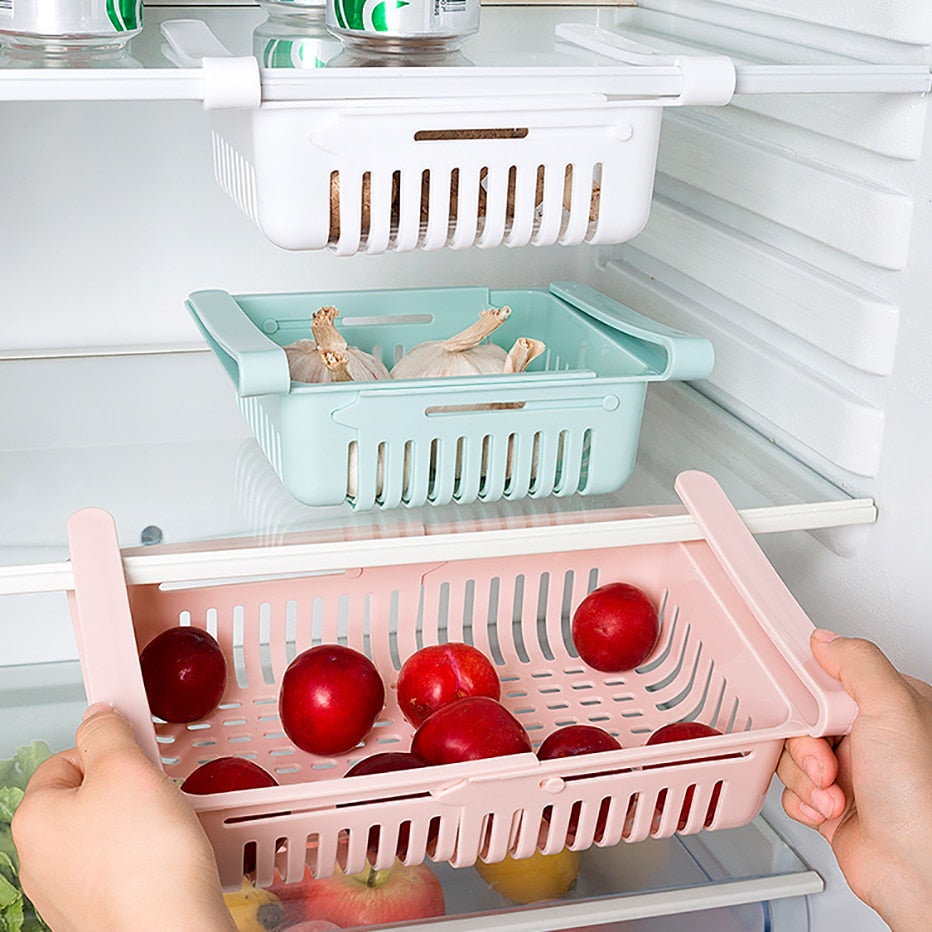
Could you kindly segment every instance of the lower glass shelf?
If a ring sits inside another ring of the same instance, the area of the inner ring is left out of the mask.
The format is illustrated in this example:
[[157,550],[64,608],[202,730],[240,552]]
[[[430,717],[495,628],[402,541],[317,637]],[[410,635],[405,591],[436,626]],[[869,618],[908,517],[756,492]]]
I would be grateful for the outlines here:
[[[573,889],[561,898],[518,906],[491,888],[473,867],[455,869],[446,864],[430,864],[444,888],[447,916],[407,925],[447,931],[506,929],[510,932],[573,932],[594,927],[632,932],[703,932],[745,932],[775,928],[770,919],[771,901],[781,901],[783,914],[789,909],[794,917],[784,926],[796,931],[807,928],[805,904],[801,898],[822,890],[822,879],[799,858],[762,817],[743,828],[585,850],[582,854],[580,870]],[[36,739],[44,739],[55,752],[70,746],[86,702],[79,663],[65,662],[0,667],[0,759],[10,758],[17,748]]]

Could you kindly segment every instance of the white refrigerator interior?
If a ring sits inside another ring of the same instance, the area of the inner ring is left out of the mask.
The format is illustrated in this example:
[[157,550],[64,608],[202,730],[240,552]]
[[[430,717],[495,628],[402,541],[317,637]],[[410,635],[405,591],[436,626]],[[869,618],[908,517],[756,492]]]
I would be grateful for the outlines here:
[[[664,107],[650,215],[642,231],[621,244],[389,249],[353,256],[276,246],[215,179],[210,130],[229,116],[209,102],[218,76],[169,45],[164,22],[202,18],[235,61],[248,59],[266,12],[254,6],[146,6],[146,26],[123,59],[100,68],[50,68],[5,56],[0,67],[0,182],[3,309],[0,321],[0,695],[0,758],[35,736],[64,747],[84,706],[69,608],[66,520],[78,507],[99,506],[114,514],[122,545],[142,566],[151,545],[238,540],[262,546],[346,538],[383,542],[447,530],[500,532],[537,526],[675,513],[674,476],[694,467],[715,475],[804,609],[818,625],[876,640],[901,669],[932,681],[932,635],[923,580],[932,542],[932,504],[927,481],[932,415],[932,271],[932,141],[927,120],[932,14],[925,0],[745,0],[648,0],[633,6],[488,5],[479,37],[465,44],[478,94],[520,78],[528,87],[552,78],[615,84],[619,62],[555,37],[558,25],[573,24],[584,37],[622,36],[652,48],[645,67],[661,71],[685,55],[733,62],[734,97]],[[210,287],[236,294],[463,285],[537,289],[555,281],[581,281],[661,323],[710,339],[716,354],[711,376],[688,385],[656,383],[648,391],[635,472],[618,493],[355,513],[349,505],[314,507],[298,504],[279,483],[237,408],[233,388],[184,308],[186,295]],[[670,876],[606,900],[597,851],[572,904],[505,913],[496,902],[480,917],[468,890],[444,928],[650,929],[713,928],[875,932],[886,927],[850,894],[822,840],[784,818],[774,786],[759,820],[746,830],[702,834],[674,843]],[[278,68],[249,71],[237,93],[284,100],[316,95],[314,73]],[[337,69],[322,69],[333,88],[340,88]]]

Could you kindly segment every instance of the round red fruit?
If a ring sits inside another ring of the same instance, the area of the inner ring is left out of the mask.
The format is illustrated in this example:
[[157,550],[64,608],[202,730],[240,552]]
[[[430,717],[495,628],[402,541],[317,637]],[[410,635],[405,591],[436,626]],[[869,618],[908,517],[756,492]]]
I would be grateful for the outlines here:
[[477,648],[461,642],[451,642],[423,648],[410,656],[402,665],[397,684],[399,704],[403,717],[416,728],[432,714],[455,700],[473,696],[485,696],[497,701],[500,697],[500,680],[492,662]]
[[427,766],[426,762],[410,752],[380,752],[362,759],[351,766],[344,776],[347,777],[389,772],[417,768]]
[[[651,734],[646,743],[652,745],[721,735],[721,732],[713,727],[700,722],[686,721],[664,725]],[[684,796],[677,824],[678,830],[682,831],[688,823],[694,797],[694,787],[689,785]],[[708,827],[715,816],[721,793],[721,784],[716,782],[704,816],[703,824]],[[654,818],[658,823],[661,816],[667,790],[663,790],[658,800]],[[689,762],[700,762],[709,760],[713,758],[696,758]],[[647,765],[647,769],[662,765]]]
[[221,757],[203,764],[191,773],[181,785],[181,789],[188,794],[202,795],[246,789],[276,786],[278,781],[259,765],[246,759],[234,757]]
[[600,587],[589,594],[577,607],[572,620],[571,633],[574,645],[584,663],[602,672],[617,673],[632,670],[645,661],[652,651],[659,635],[659,619],[654,605],[642,590],[628,583],[614,582]]
[[579,724],[562,727],[549,734],[537,750],[537,755],[540,760],[546,760],[621,749],[622,745],[608,732],[596,726]]
[[151,712],[157,717],[172,723],[188,723],[202,719],[211,714],[220,703],[226,684],[227,671],[225,658],[217,641],[207,631],[186,625],[167,629],[147,643],[140,656],[140,664],[143,681]]
[[720,731],[704,723],[693,721],[685,721],[665,725],[653,732],[647,740],[647,745],[654,745],[669,742],[721,735]]
[[362,653],[341,645],[320,645],[301,652],[289,665],[282,679],[279,697],[279,712],[283,731],[297,747],[312,754],[331,756],[347,752],[363,740],[373,725],[384,704],[384,685],[374,664]]
[[414,735],[411,746],[412,753],[432,764],[442,764],[529,752],[533,749],[527,732],[518,720],[500,703],[488,697],[476,696],[458,700],[440,709],[423,722]]

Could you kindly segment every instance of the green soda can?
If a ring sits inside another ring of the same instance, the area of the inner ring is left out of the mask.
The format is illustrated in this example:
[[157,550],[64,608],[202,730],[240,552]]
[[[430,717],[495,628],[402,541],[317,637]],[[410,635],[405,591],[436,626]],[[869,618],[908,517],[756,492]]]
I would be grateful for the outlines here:
[[254,29],[253,36],[253,53],[262,68],[311,69],[325,67],[328,61],[341,51],[341,43],[326,29],[324,2],[313,4],[281,0],[282,2],[262,2],[268,18]]
[[143,0],[0,0],[0,31],[4,44],[42,48],[50,51],[85,50],[89,48],[122,48],[130,38],[141,31],[143,23]]
[[475,34],[479,29],[480,0],[327,0],[327,27],[345,43],[393,51],[416,51],[420,49],[456,49],[466,39]]

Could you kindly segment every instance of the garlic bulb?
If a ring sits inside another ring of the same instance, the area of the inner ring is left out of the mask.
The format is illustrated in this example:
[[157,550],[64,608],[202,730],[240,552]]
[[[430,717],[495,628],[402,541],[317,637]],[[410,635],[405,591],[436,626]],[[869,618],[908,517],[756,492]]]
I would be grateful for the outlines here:
[[334,321],[339,314],[338,310],[332,306],[323,306],[313,315],[311,325],[314,338],[319,350],[333,350],[346,355],[346,371],[350,381],[370,381],[390,378],[390,373],[383,363],[373,355],[355,346],[350,346],[336,328]]
[[316,343],[312,339],[303,338],[283,347],[288,363],[290,377],[293,382],[317,383],[330,381],[327,368],[317,351]]
[[[390,378],[390,374],[382,362],[370,354],[354,346],[350,346],[336,328],[333,322],[340,312],[333,306],[324,306],[313,314],[311,324],[313,339],[301,339],[284,347],[289,366],[289,371],[293,381],[316,383],[335,381],[370,381]],[[321,355],[324,350],[334,351],[345,356],[345,378],[334,378],[332,369],[326,364]]]
[[423,378],[502,373],[507,353],[500,346],[482,342],[507,319],[511,312],[508,306],[480,311],[478,320],[461,332],[446,340],[424,342],[412,348],[395,364],[391,371],[392,378]]

